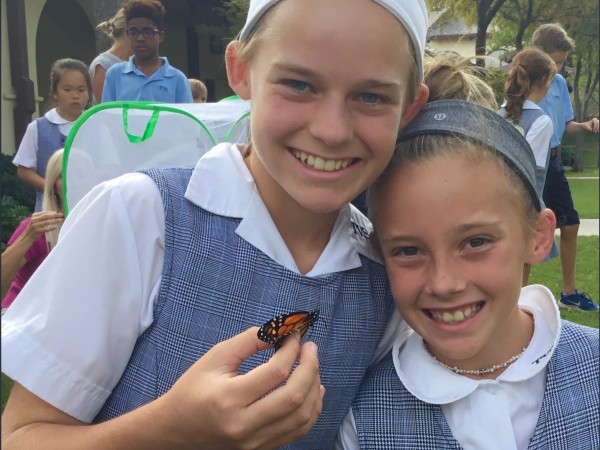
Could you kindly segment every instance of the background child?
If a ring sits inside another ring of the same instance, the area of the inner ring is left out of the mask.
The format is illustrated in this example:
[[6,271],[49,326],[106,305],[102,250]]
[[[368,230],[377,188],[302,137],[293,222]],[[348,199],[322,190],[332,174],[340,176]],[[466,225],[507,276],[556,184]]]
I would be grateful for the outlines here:
[[[537,105],[546,95],[551,82],[556,72],[555,62],[544,52],[533,47],[520,52],[513,58],[511,70],[508,74],[504,89],[505,103],[499,112],[503,116],[521,129],[534,154],[536,165],[536,190],[543,206],[543,194],[546,176],[550,159],[550,141],[553,131],[552,119]],[[531,266],[527,264],[524,268],[523,285],[527,285]],[[547,259],[558,257],[558,248],[555,242]]]
[[133,52],[131,43],[125,32],[126,30],[126,20],[123,7],[112,18],[99,24],[96,28],[111,38],[113,42],[110,48],[106,51],[99,54],[91,63],[89,69],[93,90],[93,103],[99,103],[102,98],[102,93],[106,72],[112,65],[126,61],[129,59]]
[[555,219],[551,210],[542,209],[535,187],[535,160],[528,144],[516,128],[490,110],[463,101],[446,100],[429,103],[412,123],[401,132],[399,145],[389,166],[369,193],[373,222],[398,311],[416,332],[407,339],[397,339],[391,353],[378,366],[368,372],[339,439],[345,448],[378,449],[489,449],[598,448],[598,362],[599,339],[598,330],[562,321],[550,290],[538,285],[521,288],[522,264],[541,262],[553,243]]
[[190,78],[192,79],[188,79],[190,86],[191,91],[194,104],[195,103],[206,103],[207,99],[207,89],[204,83],[200,80]]
[[[230,86],[243,100],[251,100],[251,144],[220,144],[199,160],[195,169],[167,169],[127,175],[99,186],[75,206],[62,228],[60,242],[21,293],[22,298],[2,318],[2,370],[16,382],[3,415],[3,443],[30,448],[42,440],[48,447],[213,448],[273,448],[312,431],[294,448],[332,448],[336,434],[394,309],[383,265],[375,257],[369,242],[370,223],[347,203],[379,176],[391,158],[398,130],[408,123],[426,101],[427,89],[421,82],[427,18],[424,2],[353,0],[252,0],[241,37],[227,46],[226,63]],[[300,348],[298,337],[287,339],[275,355],[257,337],[257,326],[280,314],[320,309],[319,319],[310,329],[297,366],[293,371]]]
[[35,211],[41,211],[45,173],[49,158],[58,149],[63,147],[67,136],[74,122],[90,103],[92,92],[91,82],[87,66],[79,60],[67,58],[55,61],[51,67],[50,76],[51,95],[57,106],[44,115],[29,124],[13,161],[19,178],[36,189],[36,198]]
[[[559,306],[587,311],[597,311],[598,307],[586,293],[577,291],[575,274],[577,245],[577,237],[580,220],[574,205],[569,186],[559,154],[559,148],[564,132],[577,133],[585,131],[598,133],[599,127],[597,117],[582,123],[575,122],[567,85],[565,80],[560,73],[556,73],[552,80],[548,94],[538,105],[551,117],[554,129],[551,141],[551,155],[546,178],[543,198],[545,203],[556,215],[557,225],[560,229],[560,255],[563,279],[563,289],[560,295]],[[556,64],[557,71],[561,69],[570,51],[574,49],[575,44],[559,24],[545,24],[536,29],[532,37],[532,45],[546,52]]]
[[37,269],[57,242],[58,232],[63,220],[62,193],[62,160],[63,150],[59,148],[50,158],[47,165],[43,199],[41,212],[37,212],[22,221],[9,240],[7,246],[1,257],[1,271],[2,311],[10,306],[31,276]]
[[107,71],[102,96],[102,102],[121,100],[148,101],[155,101],[171,103],[192,103],[191,91],[186,77],[181,71],[171,66],[166,57],[159,57],[159,46],[164,40],[166,32],[162,29],[164,20],[165,8],[159,0],[131,0],[123,7],[127,25],[126,32],[133,50],[133,55],[128,62],[116,64]]

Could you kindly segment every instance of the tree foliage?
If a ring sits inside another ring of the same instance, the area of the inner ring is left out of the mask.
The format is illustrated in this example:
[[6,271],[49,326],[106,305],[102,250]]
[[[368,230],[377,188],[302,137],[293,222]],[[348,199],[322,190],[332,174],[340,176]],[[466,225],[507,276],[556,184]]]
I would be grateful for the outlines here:
[[222,0],[222,4],[221,7],[215,8],[216,12],[225,19],[232,36],[237,35],[244,25],[248,10],[249,4],[249,0]]
[[[542,23],[561,23],[576,43],[576,48],[567,61],[567,65],[574,69],[568,78],[573,88],[572,99],[576,121],[585,121],[598,112],[599,59],[599,1],[562,0],[426,0],[430,10],[446,10],[447,17],[451,19],[461,18],[468,25],[478,24],[476,54],[481,55],[497,49],[506,49],[508,61],[514,53],[530,45],[532,32]],[[579,170],[583,165],[582,151],[583,153],[582,136],[577,136],[574,169]],[[488,42],[484,40],[489,28],[494,29]]]
[[500,9],[505,4],[507,0],[426,0],[427,5],[429,10],[436,11],[445,10],[448,17],[454,19],[463,19],[467,25],[477,25],[475,55],[486,55],[488,29]]

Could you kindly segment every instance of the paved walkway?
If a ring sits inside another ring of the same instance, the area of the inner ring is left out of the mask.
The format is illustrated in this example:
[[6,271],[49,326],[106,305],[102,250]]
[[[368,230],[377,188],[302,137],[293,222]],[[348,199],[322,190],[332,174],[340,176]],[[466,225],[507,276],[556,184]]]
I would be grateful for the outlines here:
[[[584,236],[599,235],[600,221],[599,219],[581,219],[581,221],[578,233],[579,236]],[[556,231],[556,235],[560,235],[560,231],[558,228]]]

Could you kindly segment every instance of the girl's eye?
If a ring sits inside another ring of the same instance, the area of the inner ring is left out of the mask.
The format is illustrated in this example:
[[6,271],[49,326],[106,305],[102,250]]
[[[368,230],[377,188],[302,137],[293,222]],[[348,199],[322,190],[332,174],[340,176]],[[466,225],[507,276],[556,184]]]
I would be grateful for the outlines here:
[[479,237],[475,237],[477,238],[472,238],[467,241],[467,245],[471,247],[471,248],[475,248],[480,247],[484,245],[488,242],[486,239]]
[[382,97],[379,95],[372,93],[364,93],[360,95],[360,100],[365,103],[368,104],[377,104],[382,102]]
[[415,256],[419,254],[419,249],[416,247],[402,247],[393,250],[393,255],[396,256],[406,257]]
[[304,92],[308,91],[309,87],[309,85],[305,82],[304,82],[297,80],[285,80],[284,83],[285,84],[294,90],[300,92]]

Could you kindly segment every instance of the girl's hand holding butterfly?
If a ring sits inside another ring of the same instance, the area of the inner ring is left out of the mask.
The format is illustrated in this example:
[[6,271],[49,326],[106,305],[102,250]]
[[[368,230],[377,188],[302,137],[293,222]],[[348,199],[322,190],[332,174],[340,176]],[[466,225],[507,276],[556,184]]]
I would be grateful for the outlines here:
[[[321,413],[324,390],[320,383],[316,344],[309,342],[300,347],[300,333],[292,333],[268,362],[243,375],[238,375],[237,370],[242,362],[256,352],[267,349],[270,345],[259,341],[256,326],[217,345],[208,352],[183,375],[168,393],[154,402],[162,413],[164,420],[160,426],[162,436],[170,440],[167,444],[170,448],[188,447],[219,448],[274,448],[284,445],[305,435],[311,428]],[[300,353],[300,361],[297,367],[291,371]]]

